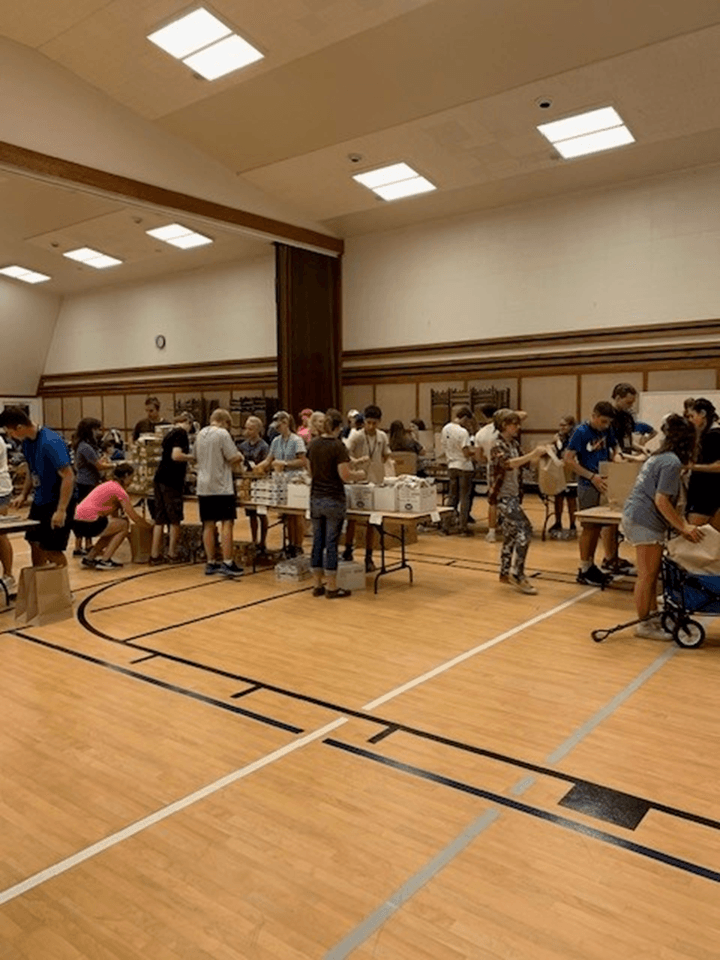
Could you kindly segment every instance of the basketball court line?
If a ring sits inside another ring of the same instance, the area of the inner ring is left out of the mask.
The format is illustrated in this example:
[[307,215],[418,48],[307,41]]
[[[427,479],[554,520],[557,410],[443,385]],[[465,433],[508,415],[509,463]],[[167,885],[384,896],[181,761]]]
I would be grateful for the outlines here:
[[[349,718],[344,716],[251,763],[178,801],[161,808],[148,816],[7,889],[0,892],[0,905],[10,901],[47,881],[67,871],[178,812],[187,808],[229,785],[265,767],[313,741],[326,737],[328,733],[349,722]],[[446,670],[540,622],[595,593],[597,588],[592,588],[523,623],[491,640],[475,647],[466,654],[455,658],[397,688],[362,709],[369,710],[442,673]],[[48,646],[53,645],[28,637],[23,637]],[[124,673],[133,673],[124,669]]]

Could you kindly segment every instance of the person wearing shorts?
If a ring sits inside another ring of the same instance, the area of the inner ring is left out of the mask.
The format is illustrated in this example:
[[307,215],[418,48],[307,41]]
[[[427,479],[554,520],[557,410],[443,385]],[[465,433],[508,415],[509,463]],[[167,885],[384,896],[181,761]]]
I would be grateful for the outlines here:
[[[129,519],[140,525],[147,525],[145,519],[136,513],[131,504],[127,489],[130,484],[134,469],[131,464],[119,464],[114,470],[112,479],[98,485],[77,505],[73,526],[73,530],[77,537],[99,538],[81,562],[82,566],[98,570],[106,570],[123,567],[122,563],[116,562],[112,558],[116,550],[129,535]],[[118,515],[121,509],[127,515],[124,517]]]
[[673,414],[663,424],[664,439],[658,451],[650,455],[641,468],[634,486],[623,507],[622,525],[626,540],[636,548],[637,562],[637,577],[634,594],[637,615],[640,622],[635,632],[637,636],[652,639],[671,639],[671,634],[665,632],[657,616],[657,584],[663,548],[669,529],[675,529],[689,541],[698,542],[704,534],[697,526],[684,519],[675,508],[681,486],[681,471],[692,459],[695,446],[694,427],[684,417]]
[[63,439],[54,431],[34,423],[22,408],[9,405],[0,415],[0,426],[4,426],[11,437],[22,442],[23,453],[28,465],[28,470],[21,494],[10,502],[16,509],[25,506],[32,489],[34,493],[28,517],[39,524],[28,530],[25,536],[30,545],[32,565],[37,566],[53,563],[59,566],[67,566],[65,554],[73,520],[75,502],[73,498],[75,479],[68,448]]
[[174,428],[163,438],[161,459],[154,477],[155,522],[149,564],[156,565],[164,562],[162,552],[164,525],[169,527],[168,561],[177,563],[177,548],[180,532],[180,528],[184,515],[184,489],[187,463],[194,459],[190,452],[189,433],[193,423],[191,413],[185,412],[174,418]]
[[[582,511],[599,505],[601,494],[607,490],[607,483],[598,473],[600,463],[612,459],[617,446],[611,427],[614,408],[608,401],[597,402],[590,418],[576,427],[571,436],[564,455],[564,462],[578,475],[578,509]],[[580,560],[577,582],[602,587],[610,579],[594,564],[594,557],[600,535],[601,527],[596,524],[584,524],[579,540]]]
[[[197,489],[200,519],[203,526],[203,542],[207,559],[205,575],[220,574],[229,578],[238,578],[244,571],[233,561],[233,528],[236,515],[236,501],[232,469],[234,465],[239,465],[245,460],[233,441],[229,431],[232,425],[229,411],[218,408],[211,414],[210,423],[197,434],[195,446],[197,469]],[[216,563],[216,526],[220,523],[220,543],[222,554],[222,563]]]

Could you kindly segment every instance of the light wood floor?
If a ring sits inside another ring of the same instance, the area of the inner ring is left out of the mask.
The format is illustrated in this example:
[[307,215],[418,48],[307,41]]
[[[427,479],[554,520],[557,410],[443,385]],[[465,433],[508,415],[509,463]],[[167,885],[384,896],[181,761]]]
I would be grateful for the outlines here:
[[[577,543],[533,541],[528,559],[538,596],[523,596],[497,581],[499,546],[484,542],[484,500],[478,501],[476,538],[445,537],[429,531],[409,551],[416,582],[402,572],[382,579],[377,596],[369,589],[340,602],[311,597],[307,583],[279,583],[270,569],[231,583],[204,576],[202,565],[92,572],[70,561],[77,617],[52,626],[15,629],[12,613],[0,613],[0,764],[0,960],[531,960],[717,960],[720,949],[720,811],[717,797],[720,760],[720,621],[708,621],[708,642],[696,652],[633,637],[629,628],[596,645],[589,632],[632,619],[633,605],[627,582],[602,592],[575,584]],[[19,569],[28,559],[23,539],[14,536]],[[526,508],[539,523],[541,509],[530,497]],[[243,517],[236,536],[248,536]]]

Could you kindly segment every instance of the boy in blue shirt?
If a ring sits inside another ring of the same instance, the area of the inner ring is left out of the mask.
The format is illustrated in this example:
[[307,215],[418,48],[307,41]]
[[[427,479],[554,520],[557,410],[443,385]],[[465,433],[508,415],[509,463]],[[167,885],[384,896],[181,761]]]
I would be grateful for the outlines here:
[[[599,401],[594,408],[590,418],[576,427],[572,434],[565,451],[564,460],[578,476],[578,510],[585,510],[599,505],[601,494],[607,490],[606,480],[598,474],[600,462],[614,459],[618,445],[611,426],[615,408],[608,401]],[[579,540],[580,560],[577,582],[590,585],[603,586],[611,579],[594,564],[594,556],[602,526],[595,524],[583,524]],[[612,550],[612,557],[616,555],[616,531],[611,528],[613,540],[605,543],[606,551]]]
[[74,515],[75,502],[73,498],[75,479],[68,448],[64,440],[52,430],[34,423],[21,407],[5,407],[0,417],[0,425],[5,426],[9,435],[14,439],[22,441],[23,453],[29,466],[22,493],[11,502],[14,507],[24,507],[32,488],[35,492],[28,516],[39,524],[26,532],[26,539],[30,544],[33,567],[51,563],[64,567],[67,563],[65,554]]

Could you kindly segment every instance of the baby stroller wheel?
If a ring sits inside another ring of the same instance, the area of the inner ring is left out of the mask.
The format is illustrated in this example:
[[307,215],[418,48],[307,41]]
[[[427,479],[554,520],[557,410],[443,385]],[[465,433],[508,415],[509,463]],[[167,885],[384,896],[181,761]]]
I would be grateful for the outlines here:
[[661,615],[660,620],[661,626],[664,631],[673,635],[676,627],[677,617],[673,612],[665,611]]
[[673,634],[673,640],[680,646],[687,649],[697,648],[702,644],[705,638],[705,631],[703,626],[698,622],[692,619],[688,619],[679,623],[674,627]]

